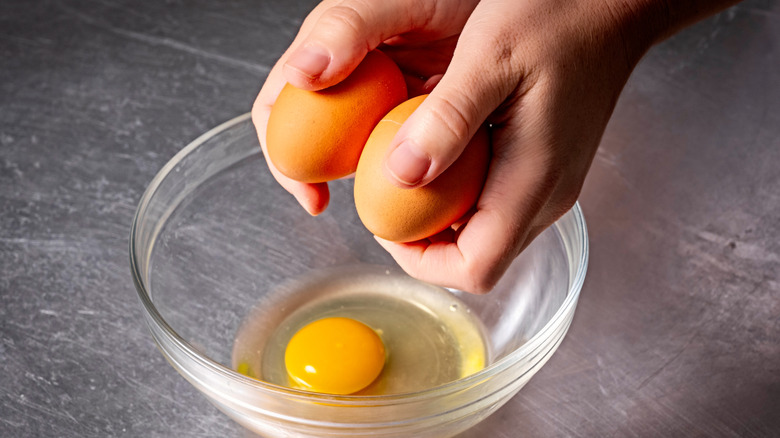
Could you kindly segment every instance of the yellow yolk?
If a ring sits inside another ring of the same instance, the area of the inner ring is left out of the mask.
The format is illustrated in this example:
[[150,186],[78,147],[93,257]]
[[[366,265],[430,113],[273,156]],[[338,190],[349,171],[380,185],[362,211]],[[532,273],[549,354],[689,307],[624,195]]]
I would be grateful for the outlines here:
[[365,388],[377,378],[382,370],[385,360],[385,351],[382,341],[376,332],[366,325],[356,320],[340,317],[332,317],[315,321],[305,326],[296,333],[288,343],[285,353],[285,365],[289,376],[295,385],[301,388],[317,392],[336,394],[351,394]]

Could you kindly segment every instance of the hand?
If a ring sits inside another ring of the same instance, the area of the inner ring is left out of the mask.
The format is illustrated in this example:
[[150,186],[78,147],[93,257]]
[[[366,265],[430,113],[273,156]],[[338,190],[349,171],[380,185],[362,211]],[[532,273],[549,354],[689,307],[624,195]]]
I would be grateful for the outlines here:
[[[408,274],[423,280],[476,293],[489,292],[514,258],[540,233],[574,205],[618,96],[633,68],[652,43],[694,14],[681,15],[673,22],[665,1],[591,0],[560,1],[444,0],[397,0],[393,1],[325,0],[307,17],[295,41],[273,69],[256,101],[252,116],[263,144],[269,111],[285,80],[302,89],[322,89],[345,78],[368,51],[378,46],[395,60],[405,73],[412,95],[430,91],[430,95],[398,132],[386,161],[385,176],[401,187],[419,187],[433,180],[455,160],[481,124],[490,123],[493,156],[485,187],[473,213],[451,229],[424,241],[401,244],[378,240]],[[304,184],[287,179],[269,164],[275,177],[312,214],[319,214],[328,204],[327,184]]]
[[[448,65],[459,33],[478,0],[450,2],[439,10],[407,17],[406,8],[418,9],[414,1],[392,2],[377,1],[364,5],[325,1],[315,8],[305,20],[295,40],[273,67],[254,104],[252,116],[268,166],[276,180],[312,215],[318,215],[326,209],[329,199],[327,183],[307,184],[290,179],[279,172],[268,159],[265,142],[267,122],[274,102],[286,82],[303,89],[318,90],[334,85],[347,77],[362,60],[368,51],[379,46],[401,66],[406,79],[410,97],[429,92]],[[389,53],[387,44],[395,41],[394,54]],[[426,2],[433,6],[435,2]]]

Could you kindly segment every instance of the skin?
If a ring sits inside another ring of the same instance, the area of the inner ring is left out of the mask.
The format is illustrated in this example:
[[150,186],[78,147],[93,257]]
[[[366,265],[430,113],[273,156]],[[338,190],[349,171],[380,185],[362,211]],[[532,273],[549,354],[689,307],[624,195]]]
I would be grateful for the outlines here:
[[[404,125],[393,140],[385,163],[384,176],[399,187],[412,188],[430,183],[454,161],[481,124],[491,123],[492,160],[485,187],[473,211],[447,231],[422,241],[400,244],[377,239],[406,272],[422,280],[475,293],[487,293],[501,277],[511,262],[533,239],[574,205],[620,92],[641,56],[653,45],[690,24],[734,4],[734,0],[683,1],[653,0],[392,0],[325,0],[309,14],[292,44],[271,71],[251,111],[264,150],[265,130],[272,105],[286,82],[303,89],[318,90],[341,82],[372,48],[380,48],[398,63],[406,77],[411,95],[431,93]],[[285,177],[268,164],[277,181],[313,216],[326,209],[329,198],[327,184],[304,184]]]

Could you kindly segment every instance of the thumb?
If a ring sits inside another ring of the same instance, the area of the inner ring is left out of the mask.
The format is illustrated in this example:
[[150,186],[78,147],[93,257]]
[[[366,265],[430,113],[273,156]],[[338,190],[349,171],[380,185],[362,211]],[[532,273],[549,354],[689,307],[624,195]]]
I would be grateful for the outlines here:
[[427,184],[447,169],[461,154],[473,136],[488,117],[518,86],[520,78],[511,74],[512,69],[499,64],[510,62],[503,59],[498,50],[486,50],[484,41],[470,34],[485,34],[477,30],[470,30],[466,28],[461,36],[448,69],[441,80],[399,130],[391,143],[385,163],[385,174],[391,182],[402,188],[412,188]]

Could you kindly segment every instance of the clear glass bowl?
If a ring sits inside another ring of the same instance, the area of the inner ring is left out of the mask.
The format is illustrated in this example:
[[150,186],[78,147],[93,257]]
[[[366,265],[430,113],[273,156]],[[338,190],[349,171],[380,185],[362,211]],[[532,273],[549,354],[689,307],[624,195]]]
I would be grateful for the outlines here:
[[520,390],[556,350],[570,325],[586,272],[588,245],[585,222],[578,205],[543,233],[518,257],[495,289],[484,297],[451,290],[483,323],[489,347],[488,366],[475,374],[438,387],[407,394],[376,396],[331,396],[282,387],[247,377],[231,369],[231,354],[234,338],[243,321],[265,294],[278,290],[280,285],[313,272],[362,265],[379,266],[395,273],[396,265],[360,223],[352,202],[352,180],[331,182],[331,203],[325,214],[312,218],[275,182],[266,167],[249,115],[243,115],[207,132],[177,154],[154,178],[141,200],[131,229],[130,254],[132,274],[153,338],[171,365],[232,419],[265,437],[348,437],[371,436],[394,437],[451,437],[487,417]]

